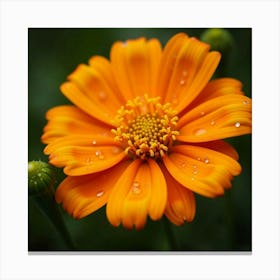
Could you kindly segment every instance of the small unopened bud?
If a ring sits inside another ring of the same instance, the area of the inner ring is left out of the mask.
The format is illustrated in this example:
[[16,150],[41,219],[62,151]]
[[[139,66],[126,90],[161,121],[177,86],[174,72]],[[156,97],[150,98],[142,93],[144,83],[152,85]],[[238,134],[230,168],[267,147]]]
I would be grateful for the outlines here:
[[54,173],[52,167],[47,163],[40,161],[32,161],[28,162],[28,193],[32,195],[41,194],[46,193],[53,194],[54,188]]
[[233,44],[233,38],[229,31],[226,30],[221,28],[209,28],[211,29],[207,29],[201,36],[202,41],[211,45],[211,49],[217,51],[221,52],[223,56],[224,55],[230,50]]

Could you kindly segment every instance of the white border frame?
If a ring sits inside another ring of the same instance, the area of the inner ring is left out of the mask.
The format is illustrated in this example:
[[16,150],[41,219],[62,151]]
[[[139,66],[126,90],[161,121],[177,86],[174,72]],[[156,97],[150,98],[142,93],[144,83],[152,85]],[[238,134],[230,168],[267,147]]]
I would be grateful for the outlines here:
[[[279,4],[278,0],[210,1],[156,1],[50,1],[0,0],[1,38],[1,112],[1,171],[0,216],[1,220],[0,247],[0,279],[123,279],[280,279],[279,236],[279,144],[279,49]],[[180,255],[157,255],[151,254],[137,255],[63,255],[59,254],[49,255],[28,255],[27,240],[27,107],[27,39],[28,27],[251,27],[253,31],[253,227],[253,253],[249,255],[196,254]]]

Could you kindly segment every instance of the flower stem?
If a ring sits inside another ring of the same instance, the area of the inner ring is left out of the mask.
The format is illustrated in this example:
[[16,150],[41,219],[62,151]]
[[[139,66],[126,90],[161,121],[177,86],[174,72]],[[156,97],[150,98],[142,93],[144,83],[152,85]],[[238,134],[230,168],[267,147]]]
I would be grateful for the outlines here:
[[53,196],[49,195],[38,195],[33,197],[34,200],[37,206],[41,211],[49,220],[54,226],[60,235],[64,242],[67,247],[71,250],[75,250],[75,245],[68,230],[66,226],[59,207],[55,202]]
[[28,193],[31,198],[33,198],[37,206],[41,211],[49,220],[55,227],[69,249],[73,250],[75,249],[75,245],[68,230],[66,226],[61,212],[59,207],[56,203],[54,198],[56,178],[55,170],[49,164],[42,161],[29,161],[28,164]]

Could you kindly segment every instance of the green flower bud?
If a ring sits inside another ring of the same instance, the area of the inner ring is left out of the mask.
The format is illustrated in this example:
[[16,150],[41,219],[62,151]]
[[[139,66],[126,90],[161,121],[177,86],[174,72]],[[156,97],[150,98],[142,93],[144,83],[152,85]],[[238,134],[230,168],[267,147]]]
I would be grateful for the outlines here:
[[53,194],[54,190],[53,186],[54,184],[54,173],[52,167],[47,163],[40,161],[32,161],[28,162],[28,191],[30,195],[33,195],[46,193]]
[[75,245],[67,228],[64,222],[63,216],[61,214],[59,206],[55,201],[54,196],[54,184],[56,183],[55,176],[55,171],[52,166],[47,163],[40,161],[29,161],[28,164],[28,191],[30,196],[29,199],[35,203],[40,211],[51,221],[61,235],[62,239],[63,239],[70,250],[75,250]]
[[200,39],[204,42],[210,44],[212,50],[215,50],[221,52],[223,56],[224,55],[232,48],[233,42],[233,38],[231,34],[227,30],[220,28],[212,28],[208,29],[202,34]]

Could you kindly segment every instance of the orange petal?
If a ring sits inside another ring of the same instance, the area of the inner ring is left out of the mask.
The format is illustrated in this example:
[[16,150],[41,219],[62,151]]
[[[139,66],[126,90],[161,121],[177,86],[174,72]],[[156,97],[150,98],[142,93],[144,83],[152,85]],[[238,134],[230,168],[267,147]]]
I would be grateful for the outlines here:
[[100,208],[106,204],[110,193],[116,181],[128,165],[128,161],[125,161],[105,171],[89,175],[79,176],[73,177],[69,176],[61,182],[59,186],[56,191],[55,198],[58,203],[62,203],[63,208],[71,215],[75,218],[78,219],[82,218],[92,213]]
[[154,220],[156,220],[160,219],[162,215],[166,205],[167,197],[167,191],[166,182],[163,174],[159,166],[153,159],[149,159],[148,162],[151,174],[151,184],[152,182],[151,196],[149,208],[149,213],[150,217]]
[[123,99],[117,97],[121,95],[116,91],[116,87],[112,86],[108,83],[109,79],[105,79],[103,72],[101,75],[97,67],[94,67],[93,61],[91,66],[89,66],[82,64],[78,66],[74,72],[70,75],[68,77],[69,80],[79,87],[83,92],[91,101],[93,103],[107,112],[108,111],[113,110],[115,113],[123,103]]
[[182,225],[186,221],[190,222],[194,219],[196,208],[195,202],[195,198],[193,192],[183,186],[171,177],[168,171],[163,167],[162,169],[166,180],[168,197],[165,212],[165,214],[170,221],[177,225]]
[[190,105],[181,112],[180,115],[184,115],[189,111],[194,108],[207,101],[220,96],[225,96],[233,94],[241,95],[245,95],[244,94],[242,90],[242,83],[238,80],[231,78],[221,78],[210,81],[209,83],[208,83],[197,97],[197,98],[193,100]]
[[[191,86],[201,64],[206,57],[209,50],[210,46],[194,38],[189,38],[181,47],[178,54],[170,54],[176,57],[176,58],[173,70],[170,74],[171,75],[169,83],[167,90],[165,94],[165,102],[171,102],[176,106],[176,101],[181,100],[182,96],[186,94],[187,89]],[[168,64],[164,67],[170,67]]]
[[218,166],[222,166],[227,169],[230,174],[235,176],[239,175],[241,171],[241,167],[239,163],[234,159],[232,157],[222,153],[223,152],[213,150],[209,148],[206,148],[199,146],[183,145],[180,145],[173,147],[172,152],[175,153],[179,153],[192,158],[193,160],[198,161],[202,161],[203,168],[207,168],[207,166],[215,165]]
[[50,163],[58,167],[64,167],[64,173],[71,176],[78,176],[98,172],[109,168],[120,162],[126,155],[122,148],[115,143],[113,138],[91,135],[75,135],[61,138],[48,145],[45,150],[45,153],[50,153]]
[[[114,140],[113,136],[104,136],[92,134],[87,133],[89,134],[86,135],[82,134],[70,135],[63,137],[57,139],[53,141],[44,149],[44,153],[48,155],[54,152],[59,149],[66,147],[88,147],[92,148],[96,147],[114,145],[118,145]],[[116,148],[116,149],[116,151],[121,147]]]
[[89,63],[90,67],[92,68],[100,74],[106,83],[110,88],[111,92],[113,92],[116,99],[117,98],[122,104],[126,103],[126,101],[122,95],[119,88],[118,88],[114,75],[112,67],[110,61],[105,58],[101,56],[94,56],[90,58]]
[[[108,219],[112,225],[117,226],[121,223],[123,213],[122,212],[123,207],[123,203],[127,195],[132,192],[133,183],[138,172],[139,167],[142,161],[138,159],[132,162],[121,175],[119,179],[116,183],[114,188],[109,198],[107,203],[106,212]],[[137,193],[137,188],[138,186],[135,180],[133,191]],[[147,196],[147,188],[145,188],[145,193]],[[139,191],[140,195],[142,193]]]
[[238,175],[241,171],[241,167],[238,162],[226,155],[213,150],[201,147],[186,145],[179,145],[172,148],[172,151],[169,156],[165,156],[163,159],[164,164],[171,175],[181,184],[191,190],[204,196],[213,197],[224,193],[224,188],[229,188],[231,185],[230,181],[233,175]]
[[158,81],[160,62],[162,54],[162,49],[161,45],[159,41],[155,39],[152,39],[147,42],[148,53],[149,63],[149,96],[153,97],[158,95]]
[[84,91],[80,89],[78,85],[73,82],[66,82],[61,85],[60,89],[66,97],[83,111],[93,117],[109,125],[115,125],[114,120],[117,110],[113,100],[110,100],[106,97],[103,105],[101,105],[102,101],[96,101],[100,97],[94,96],[88,96]]
[[251,119],[251,100],[247,97],[240,95],[233,95],[221,96],[205,102],[185,114],[178,122],[178,127],[180,131],[180,135],[176,138],[180,141],[189,142],[203,142],[226,138],[251,133],[252,120]]
[[175,110],[179,113],[193,101],[200,93],[209,81],[213,74],[220,60],[220,54],[217,52],[209,52],[210,46],[194,38],[188,38],[184,33],[180,33],[171,38],[164,49],[160,66],[159,87],[159,95],[163,97],[163,102],[170,102],[173,106]]
[[181,49],[188,41],[188,37],[186,34],[182,33],[178,33],[169,40],[164,48],[159,68],[160,70],[160,74],[158,77],[158,96],[159,96],[163,97],[163,101],[165,100],[165,96],[167,92],[170,81],[174,68],[176,61],[177,56]]
[[[185,109],[200,93],[209,81],[214,73],[219,63],[221,56],[218,52],[213,51],[208,53],[205,57],[200,63],[194,76],[192,80],[187,87],[183,85],[183,89],[178,97],[179,102],[174,104],[174,109],[179,113]],[[173,97],[169,102],[172,102]]]
[[141,38],[133,40],[129,40],[124,43],[122,42],[116,42],[112,47],[110,56],[111,58],[111,62],[118,86],[125,97],[127,101],[137,96],[144,96],[144,94],[150,94],[155,91],[155,83],[159,66],[159,60],[161,53],[161,46],[158,40],[152,39],[148,41],[144,38]]
[[55,107],[51,109],[47,112],[46,117],[48,120],[48,124],[44,128],[44,133],[42,136],[42,142],[47,144],[61,137],[74,134],[88,134],[105,135],[109,135],[112,127],[108,126],[86,114],[78,108],[73,106],[66,105],[62,106]]
[[122,222],[123,226],[130,229],[134,226],[138,229],[142,229],[146,222],[147,215],[149,214],[152,219],[159,219],[163,214],[166,204],[166,187],[165,180],[158,165],[153,160],[149,160],[148,162],[137,159],[131,163],[122,175],[116,184],[109,198],[107,206],[107,216],[112,225],[117,226]]
[[231,94],[244,95],[242,91],[242,83],[238,80],[231,78],[221,78],[210,81],[201,92],[198,97],[195,101],[195,105],[192,104],[191,107],[195,107],[202,103],[217,97]]
[[239,156],[236,150],[228,143],[222,140],[215,140],[217,141],[213,141],[198,143],[193,143],[192,145],[198,146],[214,150],[221,153],[229,156],[236,160],[240,159],[239,158]]

